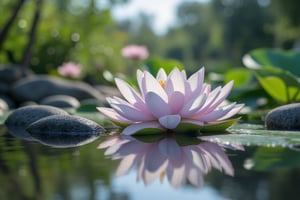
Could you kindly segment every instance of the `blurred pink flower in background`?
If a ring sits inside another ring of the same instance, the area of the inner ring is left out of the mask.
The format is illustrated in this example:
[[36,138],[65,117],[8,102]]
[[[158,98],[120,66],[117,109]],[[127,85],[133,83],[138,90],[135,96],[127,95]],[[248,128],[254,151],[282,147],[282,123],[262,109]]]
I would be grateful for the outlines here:
[[66,77],[77,78],[80,76],[81,72],[81,66],[73,62],[68,62],[64,63],[60,66],[58,68],[58,73],[61,75]]
[[137,90],[121,79],[116,78],[115,82],[124,99],[117,97],[107,98],[107,102],[110,104],[111,108],[101,107],[96,107],[101,113],[114,122],[127,127],[123,129],[122,134],[131,135],[144,129],[174,130],[181,124],[189,124],[199,128],[210,126],[222,123],[239,112],[243,108],[243,104],[238,104],[234,102],[224,106],[224,102],[233,87],[233,81],[231,81],[223,87],[220,86],[213,89],[211,85],[204,82],[204,67],[187,78],[185,70],[180,71],[178,68],[174,68],[168,76],[162,67],[155,77],[147,71],[137,70],[137,79],[139,90]]
[[148,50],[145,46],[139,45],[127,45],[129,46],[125,46],[121,51],[122,56],[126,58],[137,60],[143,60],[148,58],[149,54]]
[[179,146],[174,138],[165,138],[159,141],[151,143],[144,143],[130,136],[118,135],[111,136],[97,147],[100,149],[107,148],[105,152],[105,156],[110,156],[113,160],[118,159],[122,159],[116,171],[116,175],[119,176],[125,174],[136,165],[138,165],[137,181],[142,180],[146,186],[159,177],[162,183],[165,176],[174,188],[178,188],[187,181],[193,185],[199,187],[203,186],[204,182],[204,176],[214,168],[224,172],[226,174],[232,176],[235,174],[231,162],[225,152],[224,146],[236,150],[243,150],[242,145],[220,145],[216,143],[205,141],[195,145]]

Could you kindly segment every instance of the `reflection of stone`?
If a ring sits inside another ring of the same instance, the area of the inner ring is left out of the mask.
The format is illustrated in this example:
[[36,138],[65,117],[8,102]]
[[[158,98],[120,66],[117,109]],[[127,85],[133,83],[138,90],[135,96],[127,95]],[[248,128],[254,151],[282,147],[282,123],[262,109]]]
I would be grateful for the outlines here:
[[[224,151],[223,147],[211,142],[201,142],[196,145],[179,146],[173,138],[165,138],[153,143],[145,143],[128,136],[122,136],[116,135],[110,137],[99,145],[98,148],[107,148],[104,154],[110,156],[114,159],[122,159],[116,173],[118,176],[127,173],[134,165],[139,165],[138,172],[138,180],[142,180],[147,185],[157,178],[163,179],[165,175],[173,187],[177,188],[188,180],[192,184],[199,187],[203,186],[204,180],[204,175],[211,171],[213,167],[233,177],[234,171],[230,161]],[[232,145],[231,148],[235,148]]]
[[295,104],[290,104],[278,107],[272,110],[266,115],[265,119],[265,123],[266,129],[273,130],[300,130],[300,103],[293,103]]

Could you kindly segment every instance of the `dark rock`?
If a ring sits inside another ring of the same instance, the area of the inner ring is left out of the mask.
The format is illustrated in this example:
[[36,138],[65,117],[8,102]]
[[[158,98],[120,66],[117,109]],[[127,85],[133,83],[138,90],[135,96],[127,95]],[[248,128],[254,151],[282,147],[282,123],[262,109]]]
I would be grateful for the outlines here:
[[46,117],[35,122],[30,125],[27,129],[31,136],[36,139],[40,142],[47,145],[58,147],[72,147],[81,145],[89,143],[96,139],[104,133],[104,128],[93,121],[80,117],[68,115],[58,115]]
[[80,102],[75,98],[71,96],[65,95],[51,95],[53,96],[49,96],[41,100],[39,103],[43,105],[48,105],[57,107],[62,108],[76,108],[80,106]]
[[295,104],[290,104],[278,107],[272,110],[266,115],[265,120],[265,125],[266,129],[273,130],[287,130],[300,131],[300,103],[293,103]]
[[0,78],[1,82],[10,83],[12,83],[17,81],[24,77],[28,76],[29,75],[33,73],[28,69],[24,67],[20,66],[7,66],[7,67],[0,65]]
[[27,101],[35,101],[37,102],[49,96],[54,95],[67,95],[72,96],[79,100],[94,98],[104,101],[104,97],[101,93],[91,86],[83,82],[77,81],[68,80],[60,78],[43,75],[39,75],[37,76],[33,76],[25,78],[19,81],[13,86],[11,90],[11,94],[16,100],[20,102]]
[[116,96],[120,97],[122,96],[119,90],[115,87],[110,86],[106,85],[98,85],[94,87],[96,88],[96,89],[102,93],[105,97],[109,97]]
[[32,106],[27,106],[19,108],[12,112],[8,117],[5,122],[5,125],[9,127],[21,127],[25,129],[28,125],[42,118],[52,115],[67,115],[69,114],[65,111],[61,109],[55,107],[43,105],[30,105]]
[[27,106],[19,108],[12,112],[8,117],[5,122],[6,127],[7,127],[10,134],[14,136],[22,139],[31,141],[34,140],[25,129],[32,123],[42,118],[53,115],[67,115],[69,114],[65,111],[61,109],[55,107],[40,105],[30,105],[32,106]]
[[1,99],[7,103],[5,104],[7,104],[9,109],[12,109],[16,107],[16,106],[13,100],[9,97],[5,95],[0,95],[0,99]]
[[9,84],[4,82],[1,82],[0,80],[0,94],[5,94],[9,92]]

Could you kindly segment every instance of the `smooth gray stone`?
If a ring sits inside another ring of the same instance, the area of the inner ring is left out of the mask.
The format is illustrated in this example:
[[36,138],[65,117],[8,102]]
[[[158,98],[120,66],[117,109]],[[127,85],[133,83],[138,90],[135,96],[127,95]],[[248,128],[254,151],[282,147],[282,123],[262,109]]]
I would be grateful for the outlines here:
[[83,82],[63,79],[61,78],[44,75],[39,75],[35,76],[32,76],[22,79],[14,84],[10,92],[13,97],[19,102],[30,101],[35,101],[37,102],[49,96],[54,95],[65,95],[72,96],[79,100],[94,98],[104,101],[104,97],[101,93],[91,86]]
[[67,115],[69,114],[65,111],[61,109],[55,107],[43,105],[29,105],[31,106],[27,106],[21,107],[13,111],[8,117],[5,121],[5,125],[10,128],[11,127],[16,127],[20,128],[21,127],[25,129],[29,125],[35,121],[36,121],[42,118],[52,115]]
[[1,82],[0,80],[0,94],[5,94],[9,92],[9,84],[4,82]]
[[27,106],[21,107],[12,112],[8,117],[4,123],[8,129],[9,133],[14,136],[22,139],[31,141],[36,139],[31,137],[31,136],[25,129],[33,122],[45,117],[52,115],[67,115],[69,114],[65,111],[61,109],[55,107],[40,105],[29,105],[31,106]]
[[300,131],[300,103],[293,103],[295,104],[290,104],[278,107],[272,110],[266,115],[265,120],[265,125],[266,129],[271,130],[285,130]]
[[31,74],[32,74],[31,70],[30,70],[27,68],[20,66],[6,66],[0,65],[0,78],[1,82],[10,83],[12,83],[18,80]]
[[75,98],[71,96],[65,95],[53,95],[45,98],[40,101],[39,104],[45,105],[56,106],[54,107],[65,108],[76,108],[80,106],[80,102]]
[[71,147],[78,146],[92,142],[104,133],[104,128],[95,122],[88,119],[76,116],[66,115],[57,115],[55,116],[51,116],[43,118],[33,123],[26,129],[30,134],[34,138],[40,142],[47,145],[58,147]]
[[12,109],[16,107],[15,102],[9,97],[5,95],[0,95],[0,99],[1,99],[7,103],[5,104],[7,104],[9,109]]

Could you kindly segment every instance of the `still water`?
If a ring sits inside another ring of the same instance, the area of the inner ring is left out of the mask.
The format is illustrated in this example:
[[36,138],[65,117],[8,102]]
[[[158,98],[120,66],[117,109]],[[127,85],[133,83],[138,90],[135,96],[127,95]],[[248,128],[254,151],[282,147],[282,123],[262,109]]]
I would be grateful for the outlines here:
[[75,147],[69,144],[67,148],[59,147],[26,138],[19,138],[11,135],[4,125],[0,125],[0,199],[9,199],[74,200],[105,200],[110,199],[131,200],[190,199],[204,199],[221,200],[226,199],[261,200],[299,199],[300,193],[300,152],[282,147],[246,146],[226,144],[222,145],[207,141],[197,142],[193,141],[184,145],[178,145],[176,139],[170,137],[144,141],[136,138],[122,137],[117,135],[101,137],[87,144]]

